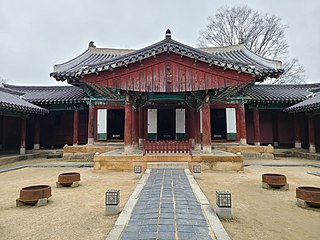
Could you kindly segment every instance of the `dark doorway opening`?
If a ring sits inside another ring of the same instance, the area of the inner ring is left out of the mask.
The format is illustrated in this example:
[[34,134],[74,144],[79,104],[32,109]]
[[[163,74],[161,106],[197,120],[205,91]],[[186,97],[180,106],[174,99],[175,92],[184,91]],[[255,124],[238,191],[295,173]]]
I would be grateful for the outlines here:
[[107,113],[107,139],[110,140],[115,140],[119,139],[123,140],[124,138],[124,110],[108,110]]
[[227,138],[226,119],[226,109],[211,109],[211,115],[210,113],[211,123],[211,138],[217,140],[221,139],[222,140],[226,140]]
[[175,109],[158,109],[157,116],[157,139],[160,140],[175,140],[175,114]]

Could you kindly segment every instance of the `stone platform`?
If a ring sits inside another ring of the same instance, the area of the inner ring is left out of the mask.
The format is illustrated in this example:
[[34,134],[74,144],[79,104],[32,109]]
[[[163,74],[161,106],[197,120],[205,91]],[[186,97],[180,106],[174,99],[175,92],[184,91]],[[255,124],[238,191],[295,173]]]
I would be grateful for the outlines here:
[[94,163],[94,171],[120,170],[133,171],[134,167],[140,165],[144,170],[147,169],[148,163],[155,163],[159,162],[164,163],[174,162],[183,163],[187,163],[189,169],[192,171],[193,165],[201,165],[203,170],[231,171],[243,171],[243,156],[218,150],[214,150],[209,154],[205,154],[199,151],[193,151],[193,155],[181,154],[151,154],[143,155],[143,153],[140,149],[130,154],[125,154],[122,149],[115,150],[95,155],[93,159]]
[[243,145],[236,143],[229,143],[231,144],[225,143],[213,143],[212,146],[214,149],[228,152],[232,153],[236,153],[240,152],[243,155],[244,159],[274,159],[274,150],[273,146],[261,146],[247,145]]

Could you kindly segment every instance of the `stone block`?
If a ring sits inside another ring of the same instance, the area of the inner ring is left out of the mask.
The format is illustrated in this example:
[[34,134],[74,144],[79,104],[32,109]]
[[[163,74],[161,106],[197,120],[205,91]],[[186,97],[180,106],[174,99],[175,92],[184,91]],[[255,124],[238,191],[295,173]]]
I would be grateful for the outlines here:
[[[43,199],[39,199],[34,205],[37,207],[46,206],[48,203],[48,199],[46,198],[41,198]],[[28,204],[24,202],[23,202],[18,199],[16,199],[16,207],[18,207],[23,206]]]
[[194,178],[196,179],[200,179],[201,177],[201,173],[193,173]]
[[271,146],[266,146],[264,147],[263,148],[263,152],[265,153],[269,153],[273,154],[274,152],[274,148]]
[[261,155],[261,159],[274,159],[274,154],[272,153],[262,153]]
[[220,207],[216,205],[216,209],[215,207],[216,212],[220,219],[221,218],[228,219],[232,218],[231,209],[232,208]]
[[105,215],[107,216],[111,215],[115,215],[119,214],[120,210],[120,204],[116,205],[106,205],[105,208]]
[[270,189],[274,190],[285,191],[289,189],[289,184],[286,184],[281,187],[277,188],[275,188],[264,182],[262,182],[262,188],[270,190]]
[[68,160],[73,159],[74,158],[74,154],[72,153],[63,153],[63,159]]
[[302,208],[309,209],[307,208],[311,208],[311,206],[303,200],[297,198],[296,205]]
[[72,183],[70,187],[73,188],[80,186],[79,185],[79,181],[76,181]]
[[44,199],[39,199],[35,205],[36,206],[38,207],[47,205],[48,201],[48,199],[46,198],[42,198]]
[[141,173],[134,173],[134,178],[136,179],[140,179],[142,175]]
[[242,152],[242,156],[243,155],[245,159],[260,159],[261,155],[259,152]]

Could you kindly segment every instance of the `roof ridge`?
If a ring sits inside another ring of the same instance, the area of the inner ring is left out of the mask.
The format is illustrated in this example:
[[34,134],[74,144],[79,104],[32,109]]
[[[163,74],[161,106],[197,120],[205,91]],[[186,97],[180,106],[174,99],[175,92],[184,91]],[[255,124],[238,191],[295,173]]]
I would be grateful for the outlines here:
[[72,85],[60,86],[59,85],[55,86],[47,86],[31,85],[16,85],[4,84],[5,88],[7,88],[13,91],[15,91],[9,88],[14,88],[29,89],[33,88],[36,89],[47,88],[45,89],[56,88],[75,88],[79,89],[81,88]]
[[214,46],[210,47],[203,47],[197,48],[197,49],[213,54],[211,53],[224,52],[228,52],[232,51],[239,50],[243,49],[245,46],[245,44],[243,43],[240,44],[227,46],[222,46],[218,47]]

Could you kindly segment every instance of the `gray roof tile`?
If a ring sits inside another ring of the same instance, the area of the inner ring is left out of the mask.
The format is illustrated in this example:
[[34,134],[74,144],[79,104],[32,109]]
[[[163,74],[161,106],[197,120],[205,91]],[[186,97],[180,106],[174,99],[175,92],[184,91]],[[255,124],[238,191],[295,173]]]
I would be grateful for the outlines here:
[[42,114],[49,112],[45,109],[28,102],[22,98],[21,93],[13,91],[9,89],[6,89],[6,88],[2,86],[4,85],[0,86],[0,110],[3,111],[12,111],[25,114],[25,113],[29,113]]
[[38,104],[63,104],[84,103],[84,98],[88,96],[85,91],[79,87],[69,86],[21,86],[11,85],[5,84],[5,87],[14,91],[20,92],[27,101],[31,103]]
[[128,65],[157,55],[165,52],[169,52],[184,56],[213,65],[254,75],[261,79],[268,77],[274,77],[280,75],[283,71],[280,61],[269,60],[257,55],[246,48],[243,44],[239,45],[222,48],[194,48],[173,40],[170,37],[154,44],[139,50],[109,49],[90,47],[82,54],[66,63],[54,65],[54,71],[50,75],[60,81],[69,80],[78,81],[80,76],[106,70]]
[[308,96],[312,94],[311,90],[315,88],[319,88],[320,84],[311,84],[289,85],[265,85],[259,84],[261,85],[253,85],[246,88],[241,92],[241,95],[249,97],[249,102],[262,103],[296,103],[305,100]]
[[306,112],[311,111],[320,110],[320,93],[316,93],[314,94],[305,100],[296,104],[285,109],[283,110],[286,112],[292,113],[301,112]]

